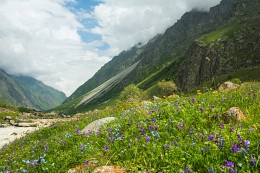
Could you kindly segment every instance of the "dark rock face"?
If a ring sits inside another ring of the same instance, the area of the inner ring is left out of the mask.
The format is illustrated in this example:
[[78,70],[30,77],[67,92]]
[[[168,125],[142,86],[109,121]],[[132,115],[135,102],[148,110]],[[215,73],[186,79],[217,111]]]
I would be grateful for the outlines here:
[[209,80],[216,76],[223,74],[227,74],[238,70],[242,68],[255,68],[260,66],[260,57],[259,59],[260,51],[260,27],[254,27],[250,29],[244,29],[239,32],[234,33],[234,38],[223,38],[206,45],[202,43],[198,42],[194,42],[190,47],[186,55],[186,60],[180,69],[178,77],[176,81],[179,86],[183,89],[188,89],[192,87],[200,85],[204,80]]

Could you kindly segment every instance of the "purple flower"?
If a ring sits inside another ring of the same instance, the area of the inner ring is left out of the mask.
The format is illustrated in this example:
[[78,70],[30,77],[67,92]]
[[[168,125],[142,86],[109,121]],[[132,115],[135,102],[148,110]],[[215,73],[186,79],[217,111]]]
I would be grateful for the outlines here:
[[150,138],[147,134],[146,136],[146,142],[147,144],[150,140]]
[[185,173],[190,173],[191,171],[189,167],[190,166],[185,166]]
[[224,124],[222,123],[220,123],[219,126],[223,129],[224,128]]
[[78,134],[79,132],[80,134],[80,130],[77,128],[75,132]]
[[163,171],[159,171],[158,173],[163,173]]
[[110,132],[111,130],[112,132],[112,127],[110,127],[106,130]]
[[244,144],[246,148],[248,148],[250,144],[250,140],[244,140]]
[[222,148],[224,147],[224,140],[222,139],[221,138],[218,144],[219,147]]
[[143,136],[145,133],[144,126],[142,126],[140,130],[140,131]]
[[152,121],[155,125],[156,123],[156,118],[153,118]]
[[87,160],[85,160],[85,165],[88,166],[89,165],[89,161]]
[[109,148],[106,144],[104,147],[105,152],[106,150],[107,152]]
[[211,105],[211,108],[215,108],[215,105]]
[[176,126],[180,127],[184,127],[184,123],[182,119],[179,124]]
[[238,134],[237,137],[239,141],[242,141],[242,138],[240,134]]
[[232,128],[234,127],[230,128],[230,132],[233,133],[234,132],[234,128]]
[[175,108],[178,112],[179,108],[178,104],[175,104]]
[[208,141],[213,141],[214,137],[211,133],[208,137]]
[[80,147],[82,151],[84,150],[86,146],[83,144],[82,143]]
[[194,105],[195,100],[193,97],[191,100],[192,105],[193,103]]
[[148,127],[149,132],[150,131],[154,128],[150,125]]
[[225,101],[226,98],[225,99],[223,96],[222,101]]
[[91,130],[88,130],[88,134],[89,136],[93,133],[92,132]]
[[257,163],[256,162],[254,158],[252,158],[250,162],[250,165],[253,166]]
[[214,169],[215,168],[211,167],[208,172],[210,173],[214,173]]
[[225,160],[226,164],[224,165],[228,168],[231,167],[229,168],[234,167],[234,162]]
[[232,152],[236,152],[235,153],[239,151],[241,147],[240,148],[240,144],[233,144],[232,147]]
[[237,170],[236,170],[232,168],[230,168],[228,172],[229,173],[237,173]]
[[63,139],[62,142],[63,147],[66,143]]

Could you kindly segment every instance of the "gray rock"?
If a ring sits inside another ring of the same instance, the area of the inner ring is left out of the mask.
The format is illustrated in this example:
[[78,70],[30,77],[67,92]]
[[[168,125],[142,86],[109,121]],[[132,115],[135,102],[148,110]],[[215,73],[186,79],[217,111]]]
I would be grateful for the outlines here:
[[10,124],[14,126],[18,124],[17,123],[16,124],[14,120],[10,120]]
[[96,133],[101,127],[103,125],[110,122],[111,121],[115,120],[117,118],[113,117],[107,117],[105,118],[104,118],[97,120],[94,121],[85,127],[82,131],[82,133],[89,133],[87,132],[92,131],[92,133]]
[[17,126],[20,127],[36,127],[38,126],[34,123],[18,123]]
[[6,116],[4,120],[12,120],[12,117],[10,116]]

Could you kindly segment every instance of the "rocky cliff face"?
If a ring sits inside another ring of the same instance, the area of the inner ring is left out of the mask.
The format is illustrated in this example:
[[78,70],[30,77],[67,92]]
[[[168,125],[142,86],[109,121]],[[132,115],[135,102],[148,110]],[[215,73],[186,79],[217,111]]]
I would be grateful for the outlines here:
[[[212,80],[214,83],[214,78],[223,74],[227,74],[245,68],[258,68],[260,65],[260,24],[259,22],[260,18],[259,11],[253,10],[255,12],[250,12],[248,8],[249,5],[256,5],[252,2],[250,3],[235,3],[236,16],[235,16],[225,25],[217,31],[207,35],[198,40],[193,42],[183,58],[185,59],[178,72],[176,82],[178,86],[185,90],[199,85],[206,80]],[[218,14],[214,12],[219,10],[214,9],[210,16]]]

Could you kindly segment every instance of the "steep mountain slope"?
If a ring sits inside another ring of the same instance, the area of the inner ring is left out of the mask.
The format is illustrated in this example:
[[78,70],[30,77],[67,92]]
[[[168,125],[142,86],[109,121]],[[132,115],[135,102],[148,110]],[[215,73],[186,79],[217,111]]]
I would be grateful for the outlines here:
[[[160,80],[174,80],[180,89],[188,90],[197,86],[208,80],[212,80],[212,84],[214,84],[214,80],[220,76],[249,68],[259,69],[260,61],[259,55],[260,46],[259,42],[260,38],[260,4],[259,0],[222,0],[220,4],[211,8],[209,12],[202,12],[195,10],[185,13],[180,20],[179,20],[162,35],[156,37],[144,46],[137,49],[136,47],[122,53],[113,59],[103,67],[88,81],[83,85],[62,105],[57,110],[68,112],[82,111],[108,100],[118,95],[123,88],[131,83],[136,83],[141,89],[147,89]],[[137,61],[139,62],[135,69],[131,71],[128,75],[117,84],[105,91],[103,94],[89,102],[84,103],[83,97],[89,94],[92,90],[108,80]],[[113,68],[117,69],[110,73]],[[80,107],[77,103],[81,103]]]
[[47,110],[59,105],[60,104],[66,99],[66,95],[64,93],[57,90],[48,86],[47,86],[43,83],[42,82],[30,77],[20,76],[15,76],[7,74],[6,72],[0,69],[0,100],[10,104],[33,108],[40,110]]

